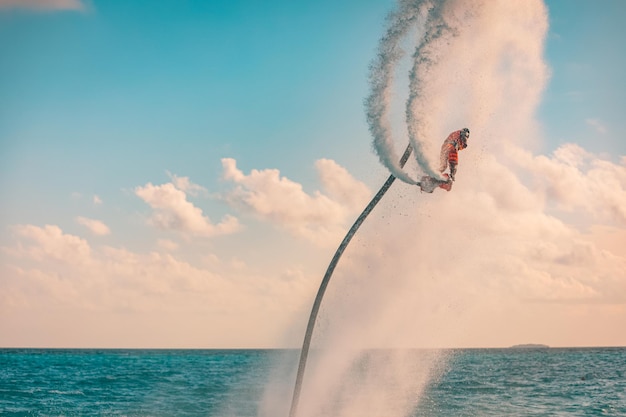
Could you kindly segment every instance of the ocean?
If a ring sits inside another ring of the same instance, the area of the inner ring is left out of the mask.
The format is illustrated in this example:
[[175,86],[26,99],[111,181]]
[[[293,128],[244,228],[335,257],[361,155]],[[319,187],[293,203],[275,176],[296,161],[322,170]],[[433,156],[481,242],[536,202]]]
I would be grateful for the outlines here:
[[[298,355],[298,350],[126,350],[88,349],[0,349],[0,416],[205,416],[226,417],[262,415],[262,406],[268,382],[275,375],[278,364],[287,364],[294,369],[286,374],[284,384],[289,385],[295,371]],[[478,416],[626,416],[626,348],[551,348],[547,349],[468,349],[447,351],[445,365],[439,374],[431,379],[421,394],[417,395],[410,416],[419,417]],[[394,388],[381,383],[380,390],[392,392]],[[281,398],[287,405],[291,398]]]

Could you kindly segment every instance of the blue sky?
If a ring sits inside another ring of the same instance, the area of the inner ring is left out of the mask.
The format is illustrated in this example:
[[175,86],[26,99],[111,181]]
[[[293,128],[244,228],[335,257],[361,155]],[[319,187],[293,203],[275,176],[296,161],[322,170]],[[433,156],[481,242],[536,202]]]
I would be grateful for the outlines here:
[[[58,0],[54,2],[2,0],[0,4],[0,173],[0,258],[6,292],[0,312],[9,318],[0,345],[145,346],[219,347],[292,345],[298,339],[311,299],[334,248],[364,204],[388,175],[373,152],[363,105],[368,92],[368,69],[385,28],[385,18],[396,2],[367,0],[295,2],[285,0],[185,1]],[[573,153],[607,168],[623,193],[619,175],[624,169],[626,88],[623,80],[626,3],[619,0],[599,1],[546,1],[550,21],[543,56],[551,74],[535,115],[541,129],[538,148],[520,148],[533,154],[522,161],[529,177],[561,161],[555,178],[569,176]],[[524,183],[523,192],[537,191],[537,216],[553,216],[597,252],[623,266],[625,227],[619,214],[599,222],[619,201],[562,196],[553,183],[536,186]],[[191,284],[200,310],[208,277],[220,277],[224,295],[239,291],[248,295],[247,301],[226,297],[225,305],[202,316],[215,327],[228,322],[240,334],[253,327],[249,337],[220,337],[220,331],[202,338],[174,327],[180,343],[158,335],[158,322],[168,316],[158,303],[185,304],[184,292],[150,267],[157,257],[174,276],[198,278]],[[624,323],[624,276],[612,275],[611,288],[621,295],[605,312],[612,327],[593,336],[601,344],[626,343],[610,331]],[[60,331],[58,336],[40,336],[46,314],[71,327],[87,329],[97,323],[111,330],[99,339]],[[511,335],[480,340],[481,335],[433,339],[433,344],[488,346],[525,343]],[[268,307],[266,322],[274,320],[274,327],[263,329],[248,311],[226,308],[240,303]],[[560,309],[540,335],[529,328],[524,337],[544,337],[570,317]],[[398,220],[396,208],[416,199],[402,188],[385,217]],[[95,289],[80,280],[88,265],[102,269]],[[157,276],[154,287],[133,282],[130,265],[139,266],[135,273]],[[417,211],[432,219],[429,209],[446,209],[439,195]],[[131,320],[120,319],[133,303],[129,288],[136,288],[138,310]],[[101,301],[95,292],[128,295],[124,302]],[[494,170],[516,191],[520,180],[507,171]],[[583,344],[570,334],[554,338],[554,344]],[[504,126],[483,130],[503,139],[512,133]],[[133,336],[133,326],[115,331],[121,320],[149,330]],[[554,288],[571,278],[567,272],[553,272]],[[522,307],[510,318],[525,323],[536,316],[519,316]],[[500,190],[476,190],[498,201]],[[493,147],[485,142],[481,156],[486,163]],[[43,307],[25,318],[19,318],[34,303]],[[378,239],[387,232],[381,225],[372,227]],[[480,321],[491,314],[482,310],[471,317]],[[73,250],[90,258],[86,263],[72,256]],[[411,217],[414,209],[399,209],[402,218]],[[84,314],[85,322],[75,323],[70,317]],[[548,314],[543,303],[532,314]],[[267,184],[284,186],[274,195]],[[441,126],[445,132],[457,126]]]
[[[259,2],[121,2],[90,3],[84,11],[7,9],[1,14],[3,68],[0,76],[2,91],[2,191],[8,195],[20,192],[4,210],[10,222],[20,222],[15,213],[30,209],[35,216],[50,197],[66,198],[69,192],[114,193],[169,170],[194,178],[215,176],[222,156],[234,157],[246,168],[277,165],[288,177],[300,171],[302,164],[319,157],[341,158],[349,169],[362,177],[365,171],[359,161],[370,156],[362,102],[367,93],[367,72],[386,14],[394,3],[389,1],[318,2],[305,6],[283,1]],[[538,115],[547,132],[546,152],[560,143],[575,140],[594,152],[626,153],[626,142],[619,140],[626,97],[621,77],[626,55],[615,40],[623,38],[626,7],[621,1],[605,1],[601,8],[587,1],[546,3],[551,13],[546,53],[553,74]]]
[[[581,142],[588,149],[598,152],[610,152],[620,156],[626,153],[626,143],[619,138],[619,134],[624,128],[622,112],[626,105],[626,93],[624,84],[620,82],[621,70],[626,63],[626,54],[616,40],[624,38],[625,30],[621,23],[626,14],[626,4],[620,1],[609,1],[598,3],[583,1],[547,1],[550,14],[550,30],[546,46],[546,57],[552,69],[552,75],[539,115],[548,133],[548,137],[560,142],[571,141]],[[598,120],[598,125],[590,125],[587,120]]]
[[[361,104],[366,86],[366,69],[379,33],[368,29],[380,26],[389,4],[348,3],[338,6],[322,2],[304,8],[287,2],[164,2],[157,6],[133,2],[94,3],[86,12],[9,10],[2,13],[2,53],[7,64],[2,69],[3,110],[2,139],[4,162],[3,188],[8,194],[41,187],[41,199],[18,194],[14,200],[30,199],[31,206],[42,206],[50,196],[64,198],[73,191],[117,194],[119,190],[164,174],[166,169],[196,178],[215,177],[222,156],[236,157],[244,167],[270,166],[278,159],[287,174],[296,172],[304,161],[323,156],[348,158],[353,146],[335,147],[336,141],[364,142],[365,131]],[[358,23],[345,24],[358,9]],[[367,144],[359,149],[361,157],[367,155]]]

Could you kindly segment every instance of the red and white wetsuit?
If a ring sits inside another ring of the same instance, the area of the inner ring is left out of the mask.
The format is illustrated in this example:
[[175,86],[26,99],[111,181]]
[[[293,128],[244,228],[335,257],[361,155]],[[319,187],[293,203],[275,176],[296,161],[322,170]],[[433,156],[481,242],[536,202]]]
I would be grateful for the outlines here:
[[439,171],[443,173],[450,164],[450,176],[453,180],[456,172],[456,167],[458,164],[458,150],[464,149],[466,146],[461,138],[461,129],[450,134],[442,144],[440,156],[440,164]]

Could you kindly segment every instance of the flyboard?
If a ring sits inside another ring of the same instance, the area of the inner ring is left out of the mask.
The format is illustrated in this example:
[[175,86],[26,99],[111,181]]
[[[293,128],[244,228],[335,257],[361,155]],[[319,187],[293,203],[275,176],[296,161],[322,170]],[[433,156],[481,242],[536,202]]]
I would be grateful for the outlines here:
[[[316,296],[309,318],[301,351],[289,417],[296,417],[297,409],[302,386],[303,378],[310,346],[313,331],[323,296],[336,266],[347,246],[361,225],[373,209],[378,203],[397,178],[391,174],[384,184],[363,211],[349,230],[334,255],[326,271]],[[438,187],[445,189],[449,191],[451,187],[452,183],[449,179],[441,180],[426,176],[421,178],[417,184],[423,192],[431,193]],[[400,160],[400,167],[403,168],[413,150],[410,142]]]
[[432,193],[437,187],[441,188],[447,191],[450,191],[452,186],[452,181],[447,173],[443,175],[445,180],[435,178],[428,176],[423,176],[420,180],[416,185],[419,186],[422,192]]

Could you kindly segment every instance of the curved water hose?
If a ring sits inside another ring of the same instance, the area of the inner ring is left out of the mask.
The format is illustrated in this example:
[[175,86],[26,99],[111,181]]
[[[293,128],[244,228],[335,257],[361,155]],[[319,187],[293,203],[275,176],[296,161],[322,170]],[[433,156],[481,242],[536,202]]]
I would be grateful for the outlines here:
[[[322,281],[314,302],[310,315],[301,352],[289,417],[296,417],[297,410],[302,384],[307,359],[314,326],[324,293],[336,266],[344,251],[354,235],[367,217],[384,195],[396,179],[395,175],[390,175],[386,181],[357,219],[344,238],[334,255],[329,265]],[[404,167],[412,151],[412,147],[410,142],[400,160],[400,168]]]

